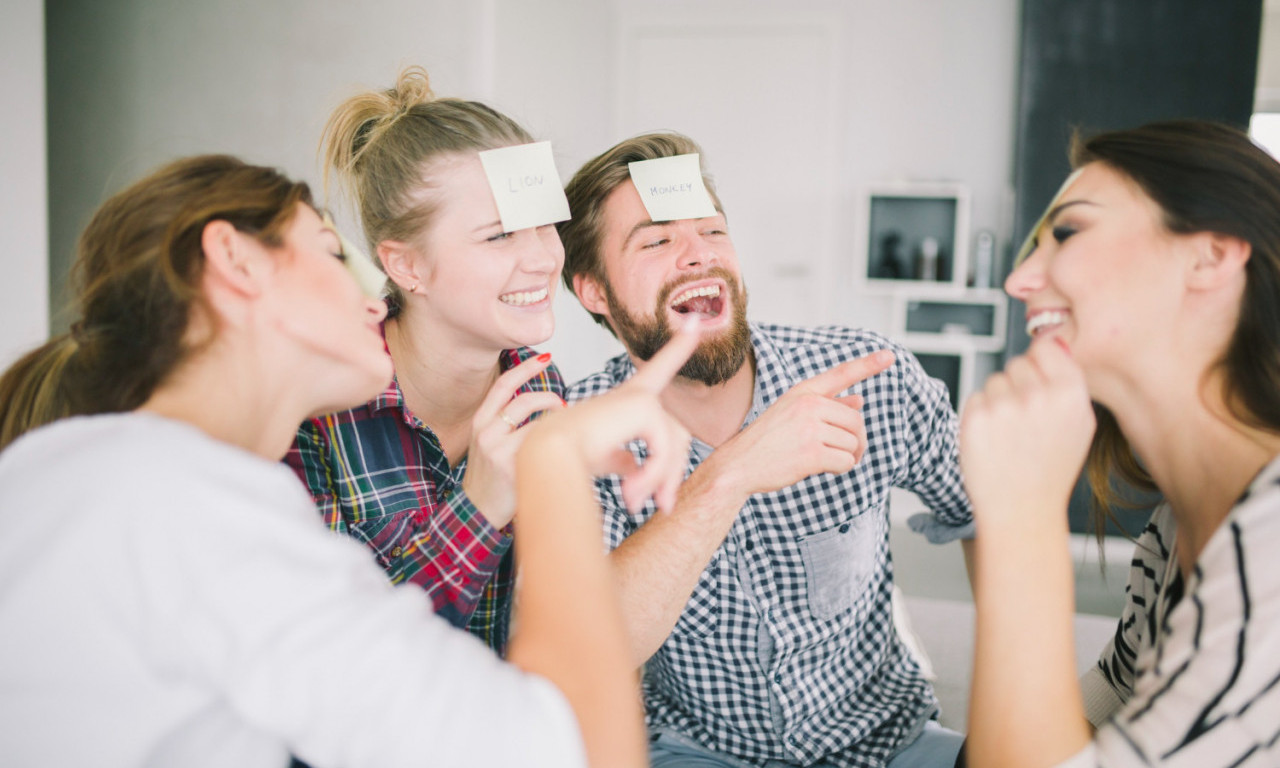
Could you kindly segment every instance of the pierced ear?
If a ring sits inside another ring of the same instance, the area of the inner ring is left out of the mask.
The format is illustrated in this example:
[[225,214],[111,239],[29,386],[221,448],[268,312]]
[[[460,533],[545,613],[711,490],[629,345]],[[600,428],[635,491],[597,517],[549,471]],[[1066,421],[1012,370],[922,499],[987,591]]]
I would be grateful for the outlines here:
[[605,299],[602,286],[593,278],[581,273],[573,276],[574,292],[583,306],[591,313],[602,315],[609,319],[608,303]]
[[1217,233],[1200,233],[1195,256],[1188,278],[1190,286],[1199,289],[1212,289],[1236,278],[1243,272],[1246,264],[1251,255],[1251,244],[1239,237]]
[[260,249],[255,242],[238,232],[228,221],[214,220],[205,225],[201,235],[201,245],[205,257],[204,272],[205,277],[219,286],[245,296],[256,296],[261,290],[259,283],[262,266]]
[[424,281],[418,273],[418,263],[415,253],[408,244],[400,241],[384,240],[377,245],[377,256],[387,276],[405,292],[415,292],[417,288]]

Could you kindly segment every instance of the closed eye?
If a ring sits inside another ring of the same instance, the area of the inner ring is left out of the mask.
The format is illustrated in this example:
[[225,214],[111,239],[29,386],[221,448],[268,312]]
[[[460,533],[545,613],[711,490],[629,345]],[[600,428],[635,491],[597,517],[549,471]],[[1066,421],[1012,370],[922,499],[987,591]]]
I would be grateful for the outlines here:
[[348,258],[347,254],[341,250],[337,252],[331,252],[331,255],[339,261],[343,263],[347,262]]
[[1051,233],[1054,239],[1060,244],[1064,242],[1078,231],[1076,228],[1065,225],[1059,225],[1052,228]]
[[649,249],[658,247],[665,244],[669,242],[669,239],[665,238],[660,238],[660,239],[647,243],[642,246],[642,249]]
[[486,242],[499,242],[507,239],[511,237],[513,233],[503,232],[498,233],[486,238]]

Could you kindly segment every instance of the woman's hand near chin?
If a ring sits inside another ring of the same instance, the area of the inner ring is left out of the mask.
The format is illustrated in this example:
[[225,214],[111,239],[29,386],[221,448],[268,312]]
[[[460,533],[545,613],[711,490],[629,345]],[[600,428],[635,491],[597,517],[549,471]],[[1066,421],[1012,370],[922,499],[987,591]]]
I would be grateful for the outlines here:
[[494,383],[473,417],[471,439],[467,454],[467,466],[462,486],[469,499],[494,528],[503,528],[512,520],[516,509],[515,474],[515,457],[532,423],[525,424],[531,416],[540,411],[562,410],[565,405],[559,396],[550,392],[527,392],[516,396],[516,392],[531,379],[545,370],[550,363],[550,353],[545,353],[527,359],[503,373]]
[[1074,601],[1073,566],[1067,543],[1067,504],[1095,431],[1095,418],[1081,369],[1062,345],[1050,341],[1035,342],[1025,356],[1015,359],[966,402],[960,426],[960,459],[977,526],[974,548],[975,644],[967,750],[971,765],[1014,766],[1057,764],[1082,750],[1089,740],[1080,688],[1076,678],[1073,626]]
[[960,462],[979,528],[987,521],[996,526],[1019,517],[1055,510],[1064,511],[1087,454],[1096,424],[1083,373],[1064,346],[1049,340],[1033,344],[1026,354],[1011,361],[1002,372],[991,375],[982,390],[972,395],[964,405],[959,434]]

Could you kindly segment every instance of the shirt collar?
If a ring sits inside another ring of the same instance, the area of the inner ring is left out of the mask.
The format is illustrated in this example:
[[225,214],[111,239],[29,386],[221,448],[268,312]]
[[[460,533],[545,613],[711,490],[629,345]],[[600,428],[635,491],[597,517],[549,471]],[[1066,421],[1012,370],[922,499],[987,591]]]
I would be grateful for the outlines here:
[[802,376],[782,352],[772,337],[762,328],[755,324],[749,324],[756,365],[752,413],[748,417],[748,423],[770,406],[785,393],[801,380]]

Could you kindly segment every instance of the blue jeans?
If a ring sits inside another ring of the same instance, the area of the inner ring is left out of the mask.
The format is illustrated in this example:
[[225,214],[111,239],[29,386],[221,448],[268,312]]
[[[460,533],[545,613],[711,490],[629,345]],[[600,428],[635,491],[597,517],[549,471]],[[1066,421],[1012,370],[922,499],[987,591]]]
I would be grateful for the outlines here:
[[[891,758],[885,768],[953,768],[964,739],[962,735],[930,721],[925,726],[919,737]],[[650,745],[650,768],[754,768],[750,764],[733,757],[716,753],[702,747],[691,740],[663,732]],[[767,764],[767,768],[795,768],[794,764],[774,761]],[[811,768],[828,768],[823,764],[817,764]]]

